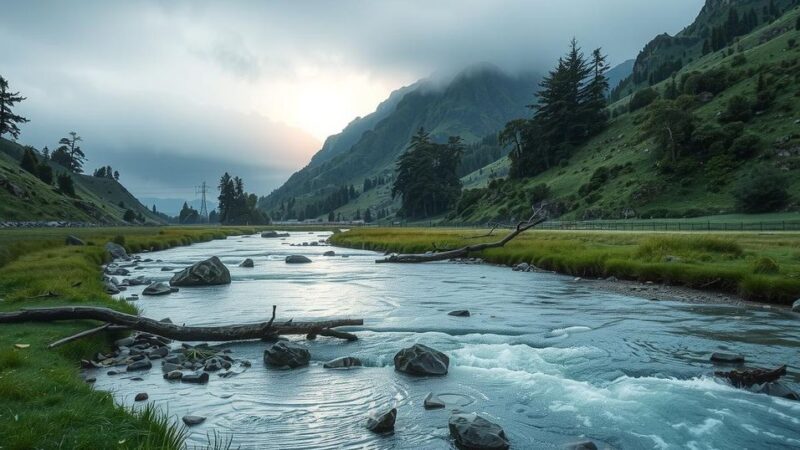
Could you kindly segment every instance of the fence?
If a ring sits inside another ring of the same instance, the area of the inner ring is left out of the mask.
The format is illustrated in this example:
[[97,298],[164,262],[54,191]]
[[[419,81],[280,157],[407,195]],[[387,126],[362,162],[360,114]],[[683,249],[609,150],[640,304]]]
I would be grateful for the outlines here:
[[[695,221],[679,222],[681,221],[550,221],[537,225],[536,229],[553,230],[616,231],[637,231],[706,232],[715,231],[744,232],[777,231],[800,231],[800,221],[757,221],[721,222],[709,221],[705,222]],[[487,228],[492,226],[487,224],[418,222],[416,223],[395,223],[388,226],[399,227],[434,227],[457,228]],[[500,228],[510,228],[511,224],[500,225]]]

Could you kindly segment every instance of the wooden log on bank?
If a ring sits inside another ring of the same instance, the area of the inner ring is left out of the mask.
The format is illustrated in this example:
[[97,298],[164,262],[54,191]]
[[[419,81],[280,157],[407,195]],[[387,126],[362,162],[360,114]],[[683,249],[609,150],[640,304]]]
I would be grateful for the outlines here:
[[273,306],[273,317],[267,322],[221,326],[183,326],[120,312],[107,308],[83,306],[73,307],[29,308],[11,312],[0,313],[0,323],[45,322],[64,320],[96,320],[180,341],[227,341],[260,339],[283,335],[307,335],[311,334],[335,337],[350,340],[357,340],[356,335],[332,329],[338,327],[363,325],[363,319],[347,319],[307,322],[292,321],[287,323],[273,323],[275,310]]
[[541,209],[534,211],[533,215],[526,221],[518,223],[511,233],[507,234],[503,239],[495,242],[483,243],[465,246],[460,248],[439,252],[420,254],[393,254],[384,259],[376,260],[376,263],[421,263],[447,260],[467,257],[470,253],[483,251],[487,249],[503,247],[507,243],[522,233],[545,221],[546,217],[542,216]]

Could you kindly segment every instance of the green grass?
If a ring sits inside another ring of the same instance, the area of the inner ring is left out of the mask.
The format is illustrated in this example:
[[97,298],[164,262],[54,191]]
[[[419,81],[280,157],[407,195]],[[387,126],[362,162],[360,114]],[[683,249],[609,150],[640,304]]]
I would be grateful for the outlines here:
[[[69,321],[47,324],[0,324],[0,449],[58,448],[95,449],[127,448],[138,449],[175,449],[184,447],[185,433],[182,427],[175,427],[164,413],[149,406],[133,411],[115,404],[111,394],[94,390],[79,377],[79,360],[109,348],[112,341],[121,335],[96,335],[51,350],[46,347],[51,342],[97,325],[88,321]],[[126,248],[132,252],[148,249],[161,249],[256,231],[248,228],[151,227],[144,228],[46,229],[1,230],[0,238],[0,311],[16,310],[21,308],[80,304],[103,306],[130,313],[137,312],[131,304],[115,300],[103,292],[99,265],[107,259],[102,246],[116,236],[124,236]],[[64,246],[64,236],[74,234],[86,240],[90,245],[79,247]],[[39,299],[29,298],[48,291],[58,293],[57,298]],[[213,448],[226,448],[226,440],[216,437],[209,445]],[[13,345],[28,344],[30,348],[18,349]]]
[[[508,265],[527,262],[541,268],[575,276],[588,277],[616,276],[621,279],[647,281],[711,289],[737,294],[750,300],[782,304],[789,304],[800,296],[800,233],[732,233],[696,234],[629,232],[528,231],[502,248],[487,250],[478,255],[490,262]],[[424,252],[434,248],[452,248],[484,241],[493,241],[505,234],[506,230],[497,230],[492,238],[467,239],[487,231],[438,228],[365,228],[352,230],[332,236],[333,244],[347,247],[406,253]]]

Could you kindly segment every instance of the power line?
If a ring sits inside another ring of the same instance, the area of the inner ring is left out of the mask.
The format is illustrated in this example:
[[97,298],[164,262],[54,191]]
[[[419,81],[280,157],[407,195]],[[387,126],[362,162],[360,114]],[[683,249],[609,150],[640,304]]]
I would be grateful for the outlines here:
[[196,187],[196,194],[201,194],[201,207],[199,215],[203,218],[208,219],[208,214],[206,202],[207,186],[206,182],[204,180],[200,186]]

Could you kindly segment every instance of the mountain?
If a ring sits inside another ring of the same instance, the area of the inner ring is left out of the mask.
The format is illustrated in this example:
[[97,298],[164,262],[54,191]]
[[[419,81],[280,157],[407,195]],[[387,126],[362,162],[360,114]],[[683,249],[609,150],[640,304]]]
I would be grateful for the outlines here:
[[619,85],[611,83],[613,89],[612,98],[619,99],[643,87],[657,83],[670,77],[674,73],[704,55],[705,47],[713,48],[715,41],[719,41],[719,45],[731,44],[739,37],[758,27],[771,22],[779,17],[786,11],[800,4],[799,0],[707,0],[694,22],[674,36],[664,33],[657,36],[650,41],[637,56],[630,76]]
[[[764,23],[722,48],[697,57],[677,70],[672,85],[672,77],[639,89],[669,103],[691,123],[681,142],[684,151],[676,161],[664,156],[658,143],[646,129],[654,107],[646,106],[631,111],[630,95],[608,106],[614,113],[605,130],[573,151],[570,158],[534,177],[517,180],[502,179],[510,164],[506,157],[482,169],[483,177],[473,172],[456,210],[448,218],[451,222],[464,223],[509,222],[530,213],[531,197],[546,198],[552,217],[565,220],[614,219],[630,217],[653,218],[677,218],[755,212],[741,205],[741,194],[763,193],[758,199],[762,204],[786,196],[789,201],[770,209],[762,209],[760,204],[755,204],[757,210],[781,213],[786,220],[796,220],[800,205],[800,57],[800,6],[796,6],[768,23]],[[766,2],[742,1],[708,2],[692,26],[707,29],[720,21],[714,14],[725,14],[734,7],[760,5]],[[781,178],[785,180],[785,187],[777,188]],[[486,175],[490,172],[498,175],[494,180]]]
[[627,79],[633,72],[634,65],[636,60],[634,59],[630,59],[625,61],[610,69],[607,73],[608,82],[611,89],[612,89],[620,85],[620,83]]
[[[0,137],[0,221],[66,221],[113,225],[124,223],[123,216],[128,208],[136,214],[143,216],[146,222],[160,224],[164,221],[142,204],[116,180],[71,173],[56,163],[48,163],[53,169],[54,175],[67,172],[73,181],[76,195],[72,197],[60,193],[55,186],[46,184],[20,167],[20,161],[25,150],[23,146]],[[40,161],[42,156],[37,154]]]
[[[449,136],[460,135],[467,144],[477,143],[487,136],[496,134],[509,120],[529,114],[525,105],[531,103],[540,78],[534,74],[511,76],[493,66],[484,64],[466,69],[447,81],[425,79],[394,92],[372,114],[353,121],[339,134],[328,138],[323,147],[304,168],[292,175],[285,184],[260,200],[259,205],[277,218],[299,218],[323,216],[331,212],[324,208],[305,207],[337,192],[343,186],[355,185],[361,190],[365,178],[377,177],[385,181],[393,176],[395,162],[406,148],[411,137],[420,127],[424,127],[436,141],[445,141]],[[337,212],[347,213],[356,208],[387,208],[392,202],[387,183],[367,195],[359,195],[358,202],[337,206]]]

